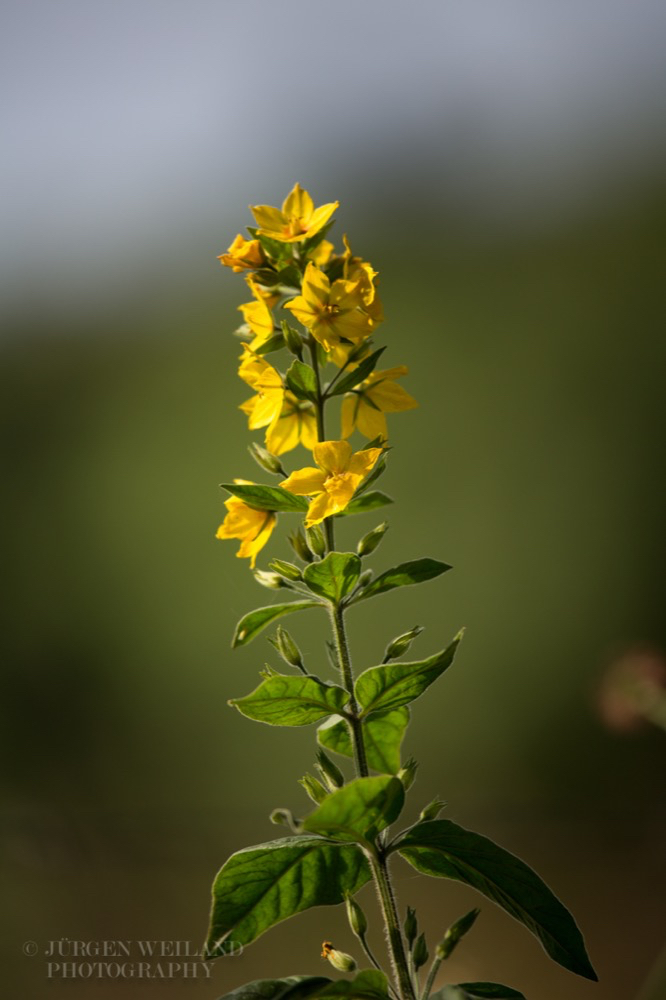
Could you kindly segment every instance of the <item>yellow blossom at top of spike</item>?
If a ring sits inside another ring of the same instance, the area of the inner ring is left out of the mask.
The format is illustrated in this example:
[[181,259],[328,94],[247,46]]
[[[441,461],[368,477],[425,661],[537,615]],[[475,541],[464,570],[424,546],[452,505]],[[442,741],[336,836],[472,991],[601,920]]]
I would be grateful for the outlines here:
[[419,406],[416,400],[399,385],[395,381],[408,373],[407,367],[403,365],[386,370],[374,372],[349,394],[344,397],[341,410],[342,428],[341,433],[343,438],[349,437],[356,428],[371,441],[380,436],[385,441],[388,437],[387,426],[385,414],[405,411]]
[[238,234],[225,254],[219,255],[218,258],[223,265],[231,267],[234,272],[238,273],[244,270],[260,268],[265,262],[263,250],[259,241],[255,239],[249,240]]
[[319,523],[324,519],[345,509],[359,486],[371,470],[382,452],[382,448],[372,448],[353,453],[348,441],[323,441],[314,446],[313,455],[318,468],[307,467],[292,473],[280,486],[297,495],[313,497],[305,519],[306,528]]
[[[251,558],[250,567],[254,569],[258,553],[268,540],[277,521],[277,517],[274,512],[258,510],[245,504],[240,498],[233,496],[224,502],[228,512],[223,522],[219,527],[215,537],[222,540],[238,539],[242,542],[237,554],[238,558]],[[248,481],[236,479],[235,482],[249,484]]]
[[313,201],[308,192],[303,190],[297,182],[283,203],[282,210],[267,205],[249,206],[259,227],[259,233],[279,241],[293,243],[308,239],[320,231],[329,220],[339,205],[338,201],[323,205],[315,209]]
[[282,409],[285,392],[281,376],[278,371],[261,357],[253,352],[247,345],[243,345],[244,353],[241,357],[239,372],[240,377],[256,391],[257,395],[240,407],[249,415],[249,429],[256,429],[265,426],[278,416]]
[[375,325],[372,319],[360,309],[364,303],[358,283],[340,279],[332,281],[311,261],[306,267],[302,287],[302,294],[284,305],[309,330],[317,341],[328,351],[338,346],[342,337],[356,345],[370,335]]
[[255,336],[250,346],[254,350],[269,339],[275,332],[274,320],[271,309],[279,299],[279,295],[275,295],[264,289],[248,275],[246,281],[254,297],[254,301],[239,305],[238,309],[242,312],[245,322]]

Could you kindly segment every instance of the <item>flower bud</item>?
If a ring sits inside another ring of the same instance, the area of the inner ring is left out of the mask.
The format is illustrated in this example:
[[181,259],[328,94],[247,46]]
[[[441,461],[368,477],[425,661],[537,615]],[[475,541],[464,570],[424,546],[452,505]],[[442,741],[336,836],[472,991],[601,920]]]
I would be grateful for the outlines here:
[[288,324],[286,320],[282,320],[280,325],[284,337],[285,343],[289,351],[301,360],[303,352],[303,342],[299,333]]
[[298,647],[286,629],[281,626],[278,626],[275,638],[270,640],[281,656],[289,665],[303,669],[303,662],[301,653]]
[[411,949],[418,932],[418,923],[414,909],[407,907],[407,914],[403,926],[404,932],[409,946]]
[[361,574],[358,581],[357,586],[357,590],[361,590],[371,582],[373,576],[373,572],[370,568]]
[[385,663],[393,659],[395,659],[405,654],[408,650],[415,638],[423,631],[423,627],[419,626],[415,626],[407,632],[393,639],[388,645],[386,649],[383,662]]
[[350,955],[333,948],[331,942],[324,942],[322,945],[322,957],[327,958],[333,967],[339,971],[344,972],[352,972],[356,970],[357,966],[355,961]]
[[256,442],[252,442],[248,447],[249,452],[260,467],[269,472],[275,474],[282,475],[286,474],[282,465],[278,458]]
[[418,766],[418,762],[413,758],[409,758],[405,765],[400,770],[397,775],[403,784],[405,791],[407,791],[412,785],[415,778]]
[[429,954],[424,933],[421,933],[417,939],[413,947],[412,955],[415,969],[417,970],[424,965],[425,965],[428,960]]
[[313,555],[307,544],[306,539],[302,531],[299,529],[288,535],[288,540],[297,555],[305,562],[312,562],[313,558]]
[[419,818],[420,821],[427,821],[436,819],[442,809],[446,806],[446,802],[443,801],[436,798],[427,806],[421,811]]
[[353,899],[351,895],[347,895],[345,900],[347,915],[350,926],[354,934],[362,940],[367,932],[367,920],[363,911],[359,904]]
[[436,950],[437,958],[443,960],[447,959],[453,951],[462,937],[471,929],[481,911],[477,907],[467,913],[452,925],[447,931],[442,941],[438,946]]
[[337,766],[320,747],[317,750],[317,766],[325,780],[331,786],[330,790],[332,791],[343,786],[345,782],[343,774]]
[[357,544],[357,554],[362,557],[369,555],[374,552],[381,542],[388,528],[388,522],[383,522],[365,535]]
[[278,589],[288,586],[283,577],[276,573],[255,569],[253,572],[255,578],[259,584],[269,589]]
[[322,531],[318,524],[307,528],[306,531],[307,543],[312,552],[316,555],[321,557],[326,553],[326,546],[324,536]]
[[307,772],[298,782],[304,789],[312,801],[319,805],[326,799],[329,793],[319,781],[319,780]]
[[300,569],[295,565],[284,560],[274,559],[269,565],[269,569],[275,571],[288,580],[298,582],[302,580],[302,574]]

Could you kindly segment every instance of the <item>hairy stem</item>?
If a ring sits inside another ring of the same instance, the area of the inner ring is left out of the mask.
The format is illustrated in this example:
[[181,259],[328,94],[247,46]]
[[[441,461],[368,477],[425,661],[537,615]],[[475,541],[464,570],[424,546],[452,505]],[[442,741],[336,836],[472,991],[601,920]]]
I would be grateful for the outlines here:
[[421,1000],[427,1000],[434,984],[437,973],[442,962],[442,959],[436,957],[433,962],[427,978]]
[[345,689],[351,695],[347,708],[357,775],[366,778],[369,774],[361,719],[359,717],[359,709],[354,692],[354,680],[351,659],[344,620],[344,610],[339,606],[332,606],[331,611],[331,619],[335,640],[339,666]]
[[402,934],[400,928],[395,899],[391,883],[389,870],[384,856],[376,853],[370,859],[373,875],[377,888],[387,933],[392,964],[395,977],[400,989],[400,993],[403,1000],[416,1000],[416,994],[409,973]]

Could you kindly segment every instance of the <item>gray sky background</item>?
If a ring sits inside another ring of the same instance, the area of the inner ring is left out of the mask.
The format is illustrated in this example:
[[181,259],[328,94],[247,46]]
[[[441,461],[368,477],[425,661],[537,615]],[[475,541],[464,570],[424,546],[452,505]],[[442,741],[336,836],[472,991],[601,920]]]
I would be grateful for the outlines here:
[[616,184],[639,184],[663,164],[666,80],[666,6],[658,0],[580,0],[562,3],[420,0],[410,5],[392,0],[340,0],[336,4],[300,0],[251,4],[237,0],[58,0],[16,0],[5,4],[0,52],[2,153],[2,289],[6,301],[20,305],[38,280],[42,295],[58,303],[79,300],[104,286],[126,287],[146,263],[182,269],[182,247],[206,234],[225,234],[247,224],[247,202],[279,202],[296,178],[310,188],[319,202],[341,197],[362,182],[369,197],[407,205],[416,193],[419,210],[445,196],[487,224],[551,225],[595,201]]

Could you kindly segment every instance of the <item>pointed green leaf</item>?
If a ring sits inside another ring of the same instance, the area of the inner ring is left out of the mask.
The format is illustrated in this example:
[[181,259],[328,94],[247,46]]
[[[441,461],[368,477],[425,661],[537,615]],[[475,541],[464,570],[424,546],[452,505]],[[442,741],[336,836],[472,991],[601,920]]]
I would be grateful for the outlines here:
[[408,704],[420,696],[452,663],[462,635],[461,632],[446,649],[423,661],[409,662],[392,662],[369,668],[360,674],[355,683],[355,694],[363,710],[364,717],[379,711],[385,712]]
[[434,820],[416,824],[396,845],[401,855],[418,870],[426,874],[457,880],[473,887],[493,901],[526,926],[541,942],[547,953],[557,962],[571,971],[592,980],[597,978],[586,953],[583,938],[572,916],[535,872],[519,859],[483,836],[470,832],[447,820]]
[[299,399],[308,400],[313,401],[317,399],[317,383],[315,371],[312,367],[298,360],[294,360],[286,373],[286,380],[288,389]]
[[437,577],[451,568],[448,564],[428,558],[425,558],[404,563],[385,572],[378,577],[355,598],[355,602],[366,599],[396,588],[420,583]]
[[[409,720],[409,708],[403,707],[393,711],[378,713],[362,721],[364,742],[368,765],[374,770],[386,774],[397,774],[401,766],[400,748]],[[317,735],[319,743],[328,749],[347,757],[354,757],[348,725],[341,717],[333,717],[318,728]]]
[[365,513],[385,506],[394,502],[392,498],[380,491],[370,491],[352,500],[344,510],[335,516],[340,517],[348,515]]
[[253,349],[255,353],[263,356],[275,352],[284,348],[285,344],[284,336],[280,333],[277,333]]
[[404,802],[404,789],[402,783],[396,778],[383,776],[358,778],[329,796],[318,808],[304,820],[303,830],[342,840],[363,843],[372,842],[379,832],[394,821],[401,812]]
[[446,986],[431,995],[431,1000],[526,1000],[523,994],[501,984],[485,982],[467,983]]
[[312,723],[333,712],[340,712],[349,700],[349,694],[343,688],[328,684],[312,676],[289,676],[277,674],[265,679],[251,694],[243,698],[231,700],[229,703],[238,709],[246,717],[272,725],[287,726],[300,726]]
[[323,988],[318,996],[327,1000],[388,1000],[388,985],[386,976],[379,970],[370,969],[359,972],[352,981],[348,980],[338,980]]
[[370,872],[366,859],[355,845],[332,844],[318,837],[306,836],[292,836],[241,850],[230,857],[218,874],[213,885],[213,902],[205,954],[211,958],[233,953],[239,946],[249,944],[275,924],[313,906],[338,904],[344,901],[345,893],[354,893],[370,879]]
[[342,394],[352,389],[359,384],[373,372],[381,355],[386,348],[382,347],[360,362],[357,368],[347,374],[335,385],[330,393],[330,396]]
[[307,1000],[318,995],[323,988],[332,982],[329,978],[308,976],[294,976],[282,979],[258,980],[244,985],[223,996],[218,1000]]
[[307,510],[308,504],[305,498],[293,494],[281,488],[262,485],[231,483],[233,484],[221,484],[222,488],[240,499],[249,506],[258,509],[278,512],[301,513]]
[[[387,466],[387,452],[385,452],[377,462],[367,478],[362,483],[356,491],[354,495],[354,500],[358,500],[368,491],[370,486],[376,482],[383,474],[386,470]],[[382,447],[381,439],[376,443],[369,443],[365,445],[366,450],[372,447]],[[385,494],[379,494],[381,497]]]
[[303,601],[274,605],[257,609],[248,613],[238,622],[232,643],[233,649],[248,643],[264,628],[274,620],[285,615],[311,607],[323,607],[318,601],[312,600]]
[[312,592],[332,602],[337,603],[352,590],[358,579],[362,568],[361,560],[356,554],[348,553],[331,552],[323,560],[309,564],[303,571],[303,580]]

